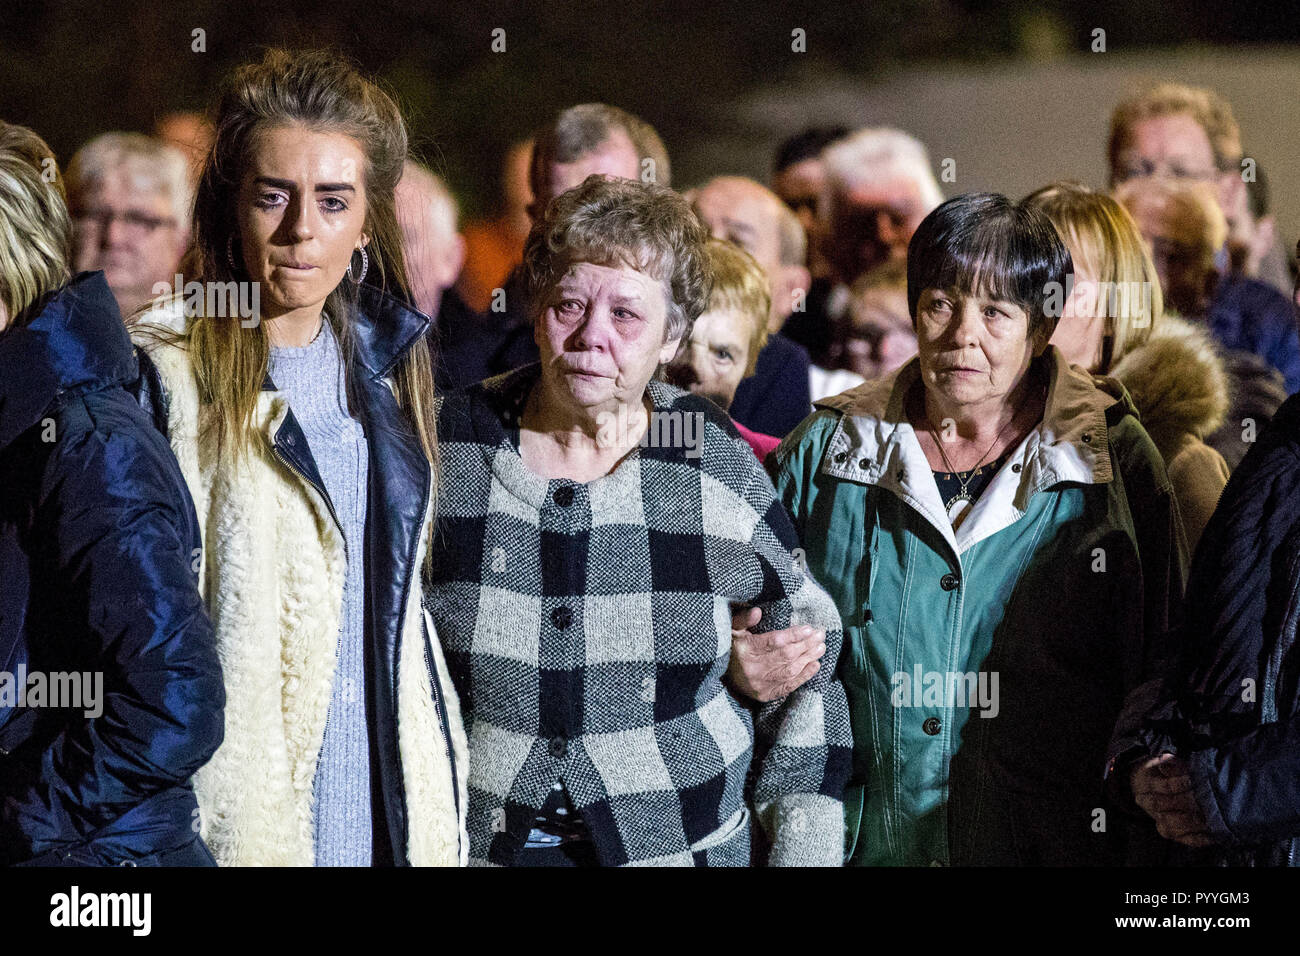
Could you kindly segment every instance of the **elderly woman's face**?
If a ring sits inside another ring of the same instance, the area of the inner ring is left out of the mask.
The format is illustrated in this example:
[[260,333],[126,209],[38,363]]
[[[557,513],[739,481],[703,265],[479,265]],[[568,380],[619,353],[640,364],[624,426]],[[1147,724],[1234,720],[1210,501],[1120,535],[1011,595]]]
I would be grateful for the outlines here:
[[667,368],[665,377],[671,383],[709,399],[724,410],[730,407],[748,365],[750,345],[754,335],[754,320],[737,309],[721,308],[706,311],[695,322],[686,345]]
[[681,338],[665,339],[667,316],[666,288],[662,281],[626,266],[604,266],[581,261],[572,265],[546,298],[535,331],[545,373],[554,387],[571,397],[574,405],[595,411],[640,401],[647,385],[660,363],[668,362],[676,352]]
[[1020,306],[979,292],[971,294],[930,288],[923,291],[918,302],[917,330],[920,367],[924,385],[956,406],[978,405],[1006,397],[1023,377],[1033,357],[1045,347],[1028,336],[1028,313]]

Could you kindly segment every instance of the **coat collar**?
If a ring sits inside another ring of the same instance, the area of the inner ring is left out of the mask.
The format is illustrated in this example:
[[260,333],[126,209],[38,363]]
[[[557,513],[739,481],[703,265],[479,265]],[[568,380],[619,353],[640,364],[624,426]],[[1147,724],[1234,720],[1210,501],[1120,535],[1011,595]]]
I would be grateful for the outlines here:
[[[371,285],[362,284],[358,293],[357,309],[360,319],[353,324],[354,358],[375,380],[387,376],[405,353],[420,339],[425,336],[432,325],[432,320],[425,314],[408,305],[399,298]],[[262,390],[276,390],[268,375]]]
[[402,357],[420,339],[426,335],[432,323],[430,317],[410,306],[395,296],[373,286],[362,284],[359,291],[358,308],[370,321],[356,323],[356,352],[358,358],[375,378],[386,376]]
[[1010,454],[1006,464],[983,493],[957,533],[952,530],[930,468],[904,409],[905,396],[920,380],[919,360],[915,358],[893,374],[815,403],[815,407],[838,411],[840,416],[819,472],[833,478],[877,486],[893,492],[922,514],[948,540],[956,555],[1023,516],[1034,493],[1062,481],[1096,485],[1111,481],[1115,473],[1108,439],[1107,408],[1128,401],[1121,389],[1118,397],[1107,392],[1093,376],[1069,364],[1053,345],[1035,362],[1048,381],[1046,404],[1042,420]]
[[49,297],[32,321],[0,334],[0,449],[5,447],[39,421],[56,397],[67,392],[79,393],[134,381],[138,374],[136,358],[115,300],[101,272],[80,273],[66,286]]

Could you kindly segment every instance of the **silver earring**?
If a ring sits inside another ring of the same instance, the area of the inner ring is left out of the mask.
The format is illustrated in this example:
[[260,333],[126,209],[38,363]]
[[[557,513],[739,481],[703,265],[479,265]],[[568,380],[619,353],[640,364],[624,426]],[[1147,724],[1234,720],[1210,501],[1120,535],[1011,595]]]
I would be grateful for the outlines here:
[[233,236],[228,237],[227,250],[227,260],[232,274],[238,271],[237,270],[236,264],[233,253]]
[[359,285],[363,280],[368,270],[368,255],[364,246],[358,249],[362,258],[362,265],[360,275],[354,277],[350,258],[347,270],[347,275],[355,283]]

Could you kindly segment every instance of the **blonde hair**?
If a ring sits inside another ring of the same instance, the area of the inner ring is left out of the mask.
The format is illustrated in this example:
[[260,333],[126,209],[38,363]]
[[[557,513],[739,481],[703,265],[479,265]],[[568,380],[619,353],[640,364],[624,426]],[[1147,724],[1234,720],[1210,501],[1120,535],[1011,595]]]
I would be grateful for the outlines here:
[[769,335],[767,323],[771,305],[770,286],[769,279],[760,264],[746,251],[734,243],[726,240],[711,238],[706,245],[705,257],[712,280],[712,286],[706,311],[727,310],[742,314],[750,326],[749,347],[745,378],[753,374],[759,353],[766,344]]
[[1177,83],[1165,82],[1138,91],[1130,95],[1117,105],[1111,116],[1108,155],[1111,171],[1116,169],[1131,126],[1145,119],[1180,114],[1189,116],[1205,131],[1215,156],[1216,165],[1220,171],[1228,171],[1241,162],[1242,154],[1240,129],[1227,101],[1211,90]]
[[[379,276],[379,286],[409,298],[394,193],[408,155],[406,127],[396,101],[337,54],[329,51],[292,52],[272,48],[261,61],[240,66],[227,79],[216,110],[214,144],[203,169],[195,200],[193,249],[187,259],[198,280],[225,283],[246,280],[236,244],[232,268],[229,244],[240,235],[236,216],[238,188],[261,134],[271,128],[290,126],[341,133],[354,139],[365,154],[364,186],[370,272]],[[198,315],[185,336],[200,390],[213,415],[206,426],[216,429],[221,445],[241,454],[253,439],[252,416],[268,369],[270,348],[268,331],[261,322],[249,330],[227,318]],[[436,463],[437,446],[432,361],[424,336],[411,344],[391,373],[399,406],[407,413],[427,460]],[[344,278],[326,300],[323,312],[337,335],[350,371],[358,297],[357,285]],[[349,396],[355,386],[349,373]]]
[[907,292],[907,273],[905,260],[891,259],[863,273],[852,285],[851,294],[855,299],[865,293],[875,289],[886,289],[892,291]]
[[[1070,252],[1074,265],[1088,270],[1107,294],[1095,295],[1094,316],[1106,319],[1105,334],[1110,340],[1109,350],[1103,347],[1103,374],[1127,353],[1146,342],[1163,313],[1163,298],[1157,273],[1133,217],[1120,201],[1076,182],[1057,182],[1037,190],[1025,200],[1050,218]],[[1145,189],[1151,181],[1143,181],[1140,185]]]
[[46,296],[66,283],[70,279],[71,225],[52,152],[46,143],[30,129],[0,121],[0,297],[14,327],[25,324]]
[[1115,190],[1115,198],[1130,212],[1143,207],[1159,207],[1179,219],[1195,222],[1199,228],[1204,253],[1213,254],[1223,247],[1228,237],[1228,226],[1214,187],[1207,182],[1156,178],[1147,178],[1123,183]]
[[914,319],[907,311],[907,269],[905,260],[891,259],[869,270],[858,277],[851,286],[849,304],[835,324],[837,338],[842,339],[852,334],[852,330],[865,320],[863,299],[870,293],[878,291],[900,293],[903,298],[903,309],[894,316],[898,321],[898,325],[913,331]]

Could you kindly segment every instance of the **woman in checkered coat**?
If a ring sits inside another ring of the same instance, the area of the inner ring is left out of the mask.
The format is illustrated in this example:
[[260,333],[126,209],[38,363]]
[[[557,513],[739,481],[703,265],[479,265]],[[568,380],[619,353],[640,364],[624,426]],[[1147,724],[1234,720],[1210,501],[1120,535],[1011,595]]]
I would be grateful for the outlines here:
[[[527,240],[524,269],[542,361],[445,397],[439,415],[441,470],[438,515],[425,598],[461,696],[470,743],[469,828],[471,863],[506,865],[841,865],[843,852],[842,790],[847,776],[851,737],[844,689],[835,674],[842,633],[834,604],[805,571],[791,523],[766,475],[725,414],[707,401],[652,378],[672,357],[707,301],[706,232],[684,199],[664,187],[595,176],[554,200]],[[802,623],[826,629],[826,667],[792,695],[760,706],[737,696],[724,681],[730,653],[732,604],[758,605],[767,629]]]

